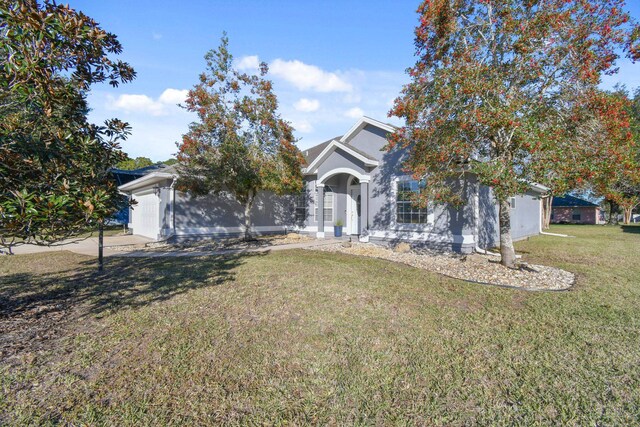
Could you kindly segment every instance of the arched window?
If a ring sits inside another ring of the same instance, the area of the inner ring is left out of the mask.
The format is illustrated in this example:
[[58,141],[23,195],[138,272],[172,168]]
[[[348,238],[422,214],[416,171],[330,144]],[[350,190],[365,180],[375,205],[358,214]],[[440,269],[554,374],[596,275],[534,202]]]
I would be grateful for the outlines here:
[[[331,187],[325,184],[324,191],[324,222],[333,222],[334,200],[334,193]],[[318,221],[318,204],[316,199],[315,207],[314,212],[314,217],[315,221]],[[316,194],[317,196],[317,189]]]

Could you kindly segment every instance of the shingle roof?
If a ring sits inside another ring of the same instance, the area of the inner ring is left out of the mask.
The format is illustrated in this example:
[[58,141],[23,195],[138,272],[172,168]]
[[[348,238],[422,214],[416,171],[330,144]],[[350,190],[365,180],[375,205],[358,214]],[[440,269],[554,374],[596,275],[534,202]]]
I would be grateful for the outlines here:
[[554,197],[552,201],[552,207],[598,207],[598,205],[588,201],[569,195],[565,195],[561,197]]
[[322,152],[326,147],[330,143],[335,139],[339,139],[341,137],[339,136],[328,140],[320,144],[314,146],[307,149],[302,152],[305,159],[307,165],[311,164]]

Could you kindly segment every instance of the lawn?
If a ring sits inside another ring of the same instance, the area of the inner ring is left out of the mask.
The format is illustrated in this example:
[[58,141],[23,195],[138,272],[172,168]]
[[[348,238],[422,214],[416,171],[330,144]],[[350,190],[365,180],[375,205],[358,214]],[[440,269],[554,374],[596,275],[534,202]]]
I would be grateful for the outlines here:
[[527,261],[564,268],[577,273],[577,285],[569,292],[530,292],[471,284],[386,261],[323,252],[287,251],[263,255],[164,259],[107,259],[107,274],[97,276],[93,259],[64,252],[0,258],[0,385],[0,424],[146,425],[295,424],[561,425],[639,425],[640,415],[640,227],[556,226],[551,231],[575,235],[572,239],[541,236],[516,245]]

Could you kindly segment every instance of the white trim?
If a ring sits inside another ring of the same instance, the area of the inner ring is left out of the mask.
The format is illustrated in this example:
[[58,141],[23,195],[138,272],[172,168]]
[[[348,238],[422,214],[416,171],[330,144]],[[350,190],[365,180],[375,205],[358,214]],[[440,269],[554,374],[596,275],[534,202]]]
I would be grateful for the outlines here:
[[370,232],[369,236],[372,237],[386,239],[395,239],[415,241],[428,241],[442,243],[449,243],[472,244],[476,242],[473,234],[463,235],[443,235],[438,233],[426,232],[415,232],[396,229],[391,229],[383,231],[378,230]]
[[298,226],[294,226],[289,229],[294,232],[306,232],[313,233],[317,232],[318,227],[316,226],[306,226],[302,227]]
[[[218,226],[214,227],[199,227],[177,228],[175,229],[176,235],[210,235],[221,234],[244,233],[245,230],[243,226],[237,226],[225,227]],[[277,225],[273,226],[255,226],[251,227],[251,231],[264,232],[271,232],[289,230],[294,230],[294,227],[282,225]],[[166,230],[170,232],[170,228],[164,227],[162,231]]]
[[422,224],[400,223],[397,222],[397,200],[398,184],[399,182],[418,181],[410,175],[395,176],[392,181],[393,183],[391,190],[393,209],[391,221],[391,227],[403,231],[415,231],[423,229],[428,229],[433,227],[435,222],[435,214],[433,205],[427,202],[427,222]]
[[374,126],[391,133],[395,132],[397,128],[396,127],[379,121],[365,116],[363,116],[347,133],[340,138],[340,142],[345,143],[354,136],[354,134],[358,132],[364,128],[368,124]]
[[317,174],[317,167],[328,158],[329,155],[337,148],[339,148],[361,161],[368,166],[378,166],[380,162],[368,158],[353,150],[353,149],[337,140],[333,139],[320,154],[314,159],[310,165],[303,169],[304,174]]
[[354,201],[351,195],[352,190],[356,190],[360,191],[360,184],[352,184],[353,179],[357,177],[350,175],[347,180],[346,193],[346,222],[345,226],[347,235],[356,235],[359,233],[357,221],[356,219],[356,233],[353,232],[353,226],[351,218],[353,211],[353,205]]
[[177,178],[177,175],[167,173],[159,172],[153,172],[139,178],[122,185],[118,187],[118,190],[125,192],[133,190],[137,188],[152,184],[158,182],[168,179],[172,179]]
[[370,183],[370,175],[362,174],[351,168],[342,167],[340,168],[336,168],[329,171],[320,177],[317,181],[317,186],[324,186],[323,182],[329,178],[337,174],[343,173],[352,175],[358,178],[361,182],[366,183]]
[[535,191],[539,193],[546,193],[550,191],[550,188],[545,186],[541,184],[529,182],[530,188]]
[[[334,192],[332,187],[329,185],[325,187],[325,184],[319,184],[315,187],[322,187],[326,188],[327,187],[331,189],[330,193],[332,194],[331,219],[329,222],[333,223],[335,217],[336,203],[336,192]],[[314,222],[318,223],[317,216],[317,212],[318,208],[317,201],[317,190],[314,194],[313,202],[314,200],[313,209],[313,218]],[[323,198],[325,194],[326,196],[326,191],[323,191]],[[327,207],[323,204],[323,208],[326,209]],[[324,219],[324,214],[323,217]],[[326,222],[328,221],[323,221]]]

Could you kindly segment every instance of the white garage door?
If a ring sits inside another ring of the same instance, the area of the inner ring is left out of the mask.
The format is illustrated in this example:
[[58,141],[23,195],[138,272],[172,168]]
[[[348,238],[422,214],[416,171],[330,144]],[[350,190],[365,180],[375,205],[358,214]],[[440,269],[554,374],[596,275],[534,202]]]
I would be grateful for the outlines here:
[[140,195],[135,193],[133,197],[138,203],[132,207],[132,226],[134,234],[148,237],[153,239],[157,239],[159,234],[159,197],[152,193]]

